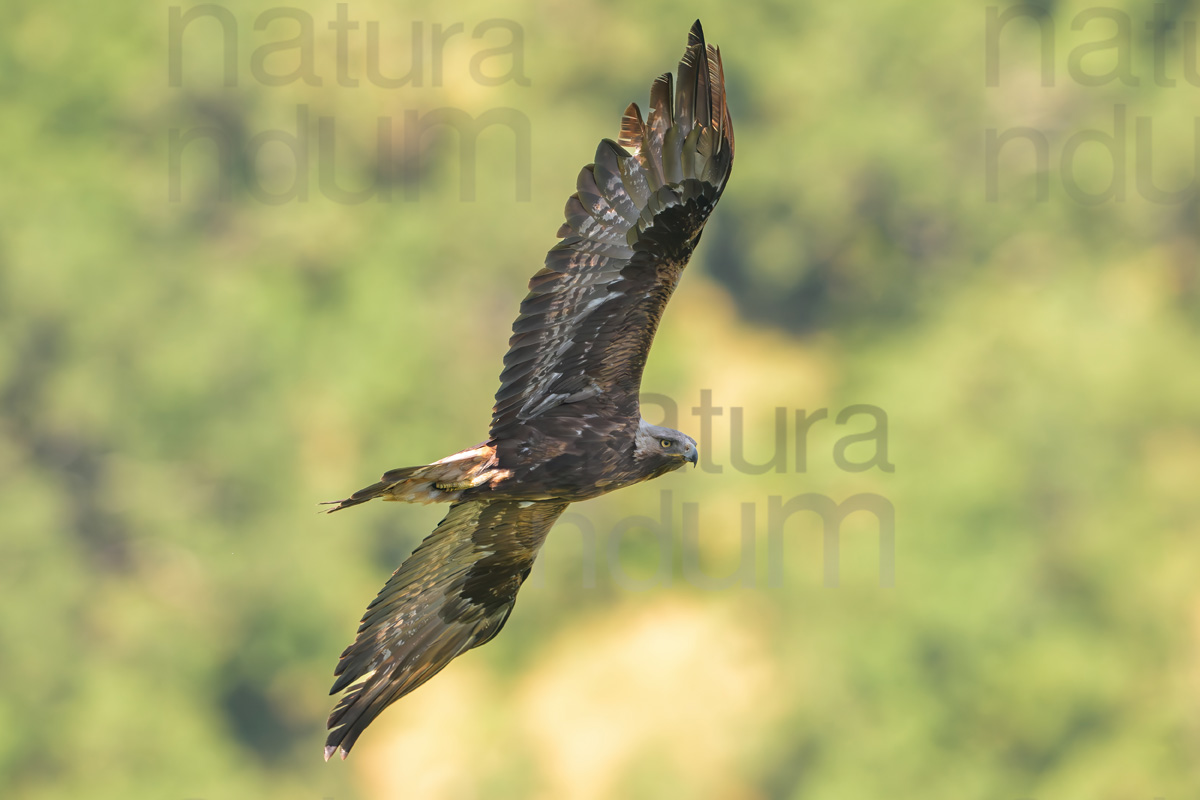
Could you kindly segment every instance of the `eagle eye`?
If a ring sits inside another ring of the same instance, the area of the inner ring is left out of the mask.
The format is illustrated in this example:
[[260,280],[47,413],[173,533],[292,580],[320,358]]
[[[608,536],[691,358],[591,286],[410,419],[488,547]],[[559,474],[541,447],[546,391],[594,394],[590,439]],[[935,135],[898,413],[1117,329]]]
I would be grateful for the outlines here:
[[666,449],[671,447],[673,443],[670,439],[663,439],[659,441],[663,448]]

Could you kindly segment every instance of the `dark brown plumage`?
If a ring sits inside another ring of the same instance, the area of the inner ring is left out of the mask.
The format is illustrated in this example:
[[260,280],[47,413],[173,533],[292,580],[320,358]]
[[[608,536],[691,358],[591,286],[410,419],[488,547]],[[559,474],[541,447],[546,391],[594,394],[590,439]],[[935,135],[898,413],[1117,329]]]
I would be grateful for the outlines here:
[[730,174],[735,147],[719,50],[705,43],[699,21],[692,26],[675,87],[669,72],[653,82],[647,119],[633,103],[625,110],[618,142],[602,140],[593,163],[582,169],[558,234],[562,241],[548,252],[544,267],[531,280],[506,353],[488,441],[433,464],[389,471],[380,481],[335,504],[334,511],[374,499],[453,503],[446,518],[398,569],[366,611],[354,642],[341,655],[331,693],[345,692],[330,716],[325,759],[339,748],[344,758],[364,729],[387,705],[421,685],[463,652],[491,640],[503,626],[547,532],[568,504],[652,478],[696,460],[695,441],[680,432],[643,422],[638,401],[642,373],[659,320]]

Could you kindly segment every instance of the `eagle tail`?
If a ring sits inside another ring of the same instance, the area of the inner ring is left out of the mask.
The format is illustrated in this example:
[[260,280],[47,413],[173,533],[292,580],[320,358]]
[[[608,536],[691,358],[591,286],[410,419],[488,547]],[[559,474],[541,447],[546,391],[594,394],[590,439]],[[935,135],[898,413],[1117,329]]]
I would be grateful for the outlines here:
[[463,491],[507,477],[507,472],[496,468],[495,446],[483,444],[454,454],[431,464],[390,470],[383,475],[379,481],[354,493],[347,498],[322,504],[334,506],[327,513],[358,505],[378,497],[384,500],[425,504],[437,502],[453,502],[458,500]]

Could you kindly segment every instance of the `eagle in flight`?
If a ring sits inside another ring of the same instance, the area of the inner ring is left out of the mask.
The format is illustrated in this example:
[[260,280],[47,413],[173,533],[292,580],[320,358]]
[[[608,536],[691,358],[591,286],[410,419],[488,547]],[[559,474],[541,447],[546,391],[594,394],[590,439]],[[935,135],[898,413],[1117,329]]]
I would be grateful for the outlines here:
[[325,759],[339,749],[344,759],[362,732],[388,705],[422,685],[464,652],[492,640],[503,627],[547,533],[569,504],[659,476],[698,459],[695,440],[681,432],[645,423],[638,408],[640,383],[650,346],[664,309],[729,178],[735,149],[719,48],[705,43],[699,20],[691,28],[676,82],[668,72],[652,82],[647,118],[634,103],[624,112],[618,141],[603,140],[567,202],[560,237],[531,281],[512,330],[487,441],[428,465],[390,470],[380,481],[332,504],[335,511],[376,499],[419,503],[450,502],[448,515],[395,572],[365,612],[353,643],[341,655],[330,694],[344,693],[329,717]]

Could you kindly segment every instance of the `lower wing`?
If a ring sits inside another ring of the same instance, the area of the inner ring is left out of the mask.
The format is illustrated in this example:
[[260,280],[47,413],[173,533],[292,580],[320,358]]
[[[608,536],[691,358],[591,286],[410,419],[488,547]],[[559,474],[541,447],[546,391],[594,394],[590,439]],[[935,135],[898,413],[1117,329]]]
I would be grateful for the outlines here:
[[385,707],[425,683],[459,655],[492,639],[502,628],[512,610],[518,590],[529,573],[540,546],[567,503],[475,500],[454,504],[445,518],[393,575],[365,612],[355,640],[341,655],[331,693],[345,692],[329,717],[325,756],[326,760],[339,748],[344,759],[362,732]]

